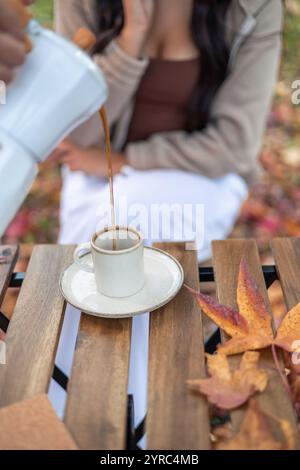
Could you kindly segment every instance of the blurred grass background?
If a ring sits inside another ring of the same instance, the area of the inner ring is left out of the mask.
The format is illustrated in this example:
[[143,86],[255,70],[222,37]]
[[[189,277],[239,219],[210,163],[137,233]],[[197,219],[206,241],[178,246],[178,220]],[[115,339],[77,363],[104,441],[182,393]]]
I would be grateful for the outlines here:
[[44,24],[49,26],[52,24],[53,16],[53,10],[54,4],[53,0],[37,0],[35,4],[32,7],[33,12],[36,18]]

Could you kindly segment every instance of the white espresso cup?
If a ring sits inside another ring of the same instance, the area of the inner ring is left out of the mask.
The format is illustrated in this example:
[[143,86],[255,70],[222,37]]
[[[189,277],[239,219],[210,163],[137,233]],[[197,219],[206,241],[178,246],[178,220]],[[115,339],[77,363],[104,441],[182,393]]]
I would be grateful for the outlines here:
[[[117,298],[128,297],[137,293],[144,285],[144,243],[142,234],[132,228],[118,226],[115,228],[107,228],[94,234],[90,242],[78,246],[74,253],[74,262],[83,270],[90,273],[94,273],[98,292],[107,296]],[[93,264],[87,264],[85,254],[92,253]]]

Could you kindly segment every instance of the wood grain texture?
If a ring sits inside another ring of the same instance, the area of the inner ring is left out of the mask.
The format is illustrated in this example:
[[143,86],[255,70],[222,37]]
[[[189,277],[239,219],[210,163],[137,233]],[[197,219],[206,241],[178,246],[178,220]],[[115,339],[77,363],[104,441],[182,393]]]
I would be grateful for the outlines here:
[[68,398],[65,416],[65,423],[80,449],[89,450],[116,450],[125,448],[126,440],[127,398],[128,376],[132,319],[113,320],[96,318],[82,314],[71,378],[68,389]]
[[0,305],[1,307],[7,288],[9,284],[10,278],[18,258],[19,250],[18,246],[5,246],[1,245],[0,248]]
[[[150,329],[149,372],[148,395],[147,440],[149,449],[167,449],[171,450],[182,449],[210,449],[209,429],[208,405],[205,398],[191,394],[186,385],[186,380],[199,378],[205,376],[205,362],[201,314],[195,300],[184,287],[173,301],[158,311],[151,314]],[[199,289],[197,251],[185,251],[185,243],[171,243],[155,245],[176,257],[183,266],[186,284],[195,289]]]
[[47,392],[52,371],[62,322],[65,303],[59,291],[59,278],[62,270],[71,262],[74,246],[51,246],[45,245],[34,248],[25,278],[6,337],[7,351],[7,366],[0,366],[0,407],[6,406],[41,393]]
[[271,244],[271,246],[277,269],[278,276],[280,280],[286,303],[288,309],[293,308],[296,304],[300,302],[300,238],[283,238],[281,239],[274,239]]
[[[217,293],[219,301],[229,307],[237,308],[236,295],[239,267],[242,256],[245,258],[264,298],[271,312],[258,252],[256,244],[254,240],[229,240],[227,241],[219,241],[213,243],[213,260],[217,289]],[[295,413],[289,397],[277,372],[274,368],[274,364],[270,349],[261,351],[261,357],[259,365],[268,371],[269,379],[268,385],[265,392],[256,396],[262,410],[271,415],[277,419],[285,419],[289,421],[294,431],[297,442],[297,449],[299,446],[299,438]],[[232,421],[235,432],[239,429],[242,420],[244,416],[244,406],[242,408],[231,413]],[[274,436],[279,440],[284,441],[284,439],[277,422],[274,419],[269,422]],[[240,356],[235,356],[230,358],[230,363],[232,367],[236,367],[240,359]]]

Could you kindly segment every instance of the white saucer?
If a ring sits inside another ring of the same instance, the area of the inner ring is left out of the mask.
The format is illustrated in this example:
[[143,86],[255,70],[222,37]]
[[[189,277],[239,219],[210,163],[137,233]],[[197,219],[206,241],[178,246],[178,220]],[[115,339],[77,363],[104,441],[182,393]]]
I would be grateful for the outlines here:
[[[145,285],[138,293],[132,296],[124,298],[113,298],[105,296],[97,291],[94,275],[86,272],[82,270],[74,263],[67,268],[62,274],[60,280],[60,289],[63,296],[68,303],[85,313],[95,316],[110,318],[124,318],[131,317],[156,310],[169,302],[174,298],[181,288],[183,284],[184,276],[183,269],[177,260],[169,254],[154,248],[145,248],[144,254],[145,274]],[[92,264],[91,254],[86,254],[87,262]]]

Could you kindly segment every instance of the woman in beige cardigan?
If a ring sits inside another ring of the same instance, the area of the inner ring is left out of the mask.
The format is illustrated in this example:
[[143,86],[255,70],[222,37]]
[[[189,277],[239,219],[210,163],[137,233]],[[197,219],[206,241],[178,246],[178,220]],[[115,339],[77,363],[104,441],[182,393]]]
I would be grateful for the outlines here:
[[[231,230],[250,185],[257,181],[259,170],[257,160],[277,74],[281,46],[282,6],[280,0],[88,0],[56,0],[56,25],[59,32],[71,39],[79,27],[86,26],[94,32],[98,39],[97,47],[90,53],[105,75],[109,88],[109,96],[106,106],[113,137],[113,169],[115,176],[116,206],[119,224],[132,223],[131,215],[150,243],[158,239],[197,239],[200,261],[210,257],[210,240],[225,237]],[[77,130],[56,151],[65,164],[61,219],[61,243],[86,242],[97,226],[109,223],[102,210],[109,197],[106,162],[104,157],[103,134],[97,115]],[[135,320],[133,333],[138,339],[132,351],[135,371],[130,382],[135,390],[138,379],[145,381],[145,362],[147,338],[147,316]],[[171,208],[172,216],[162,221],[151,218],[150,208],[156,204]],[[145,397],[142,387],[136,402],[137,418],[142,417],[145,406]],[[137,217],[136,203],[146,209],[147,217]],[[64,362],[65,353],[61,349],[60,364],[67,372],[68,367]]]
[[[136,203],[148,206],[155,203],[203,205],[205,230],[201,230],[202,224],[185,217],[185,225],[181,230],[183,238],[197,238],[199,247],[199,261],[210,257],[210,239],[225,237],[231,230],[247,191],[246,187],[256,182],[259,174],[258,156],[279,64],[282,20],[281,0],[171,0],[124,0],[124,13],[121,0],[56,0],[56,24],[58,31],[70,38],[80,26],[87,26],[97,35],[98,43],[92,55],[106,76],[110,92],[106,107],[113,135],[113,165],[117,198],[126,197],[127,207],[126,215],[120,208],[119,221],[125,224],[130,218],[130,207]],[[99,209],[107,200],[107,168],[104,152],[103,132],[97,115],[71,135],[69,140],[63,143],[57,153],[66,165],[62,197],[61,242],[79,242],[88,238],[102,215],[102,226],[107,221]],[[139,223],[148,240],[164,238],[156,220]],[[176,232],[175,221],[170,229],[171,236]]]

